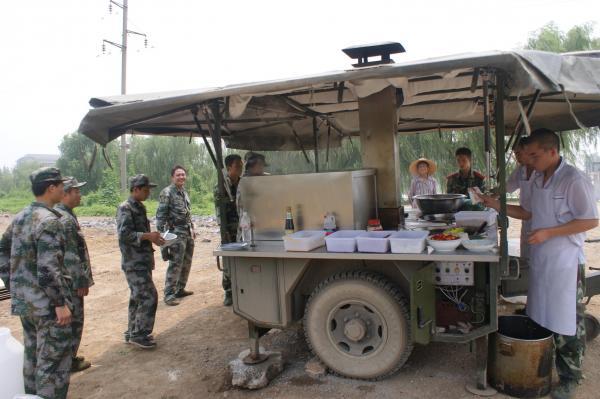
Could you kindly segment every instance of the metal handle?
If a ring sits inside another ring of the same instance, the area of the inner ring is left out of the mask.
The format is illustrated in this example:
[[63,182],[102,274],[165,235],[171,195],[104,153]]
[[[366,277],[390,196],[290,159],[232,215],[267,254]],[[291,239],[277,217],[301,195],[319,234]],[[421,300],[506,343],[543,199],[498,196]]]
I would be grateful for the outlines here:
[[423,311],[421,307],[419,307],[421,306],[417,307],[417,320],[418,328],[421,329],[432,323],[433,320],[431,318],[423,322],[422,320],[423,318]]
[[501,342],[498,344],[499,348],[499,352],[503,355],[512,357],[514,354],[513,348],[511,344],[509,343],[503,342]]
[[520,277],[520,262],[519,258],[515,257],[510,257],[509,260],[509,272],[510,274],[510,265],[513,261],[516,265],[516,270],[517,270],[514,276],[509,274],[509,275],[505,277],[502,277],[502,280],[514,281],[519,279]]
[[220,256],[216,256],[216,265],[218,270],[222,272],[223,272],[223,268],[221,267],[220,260]]

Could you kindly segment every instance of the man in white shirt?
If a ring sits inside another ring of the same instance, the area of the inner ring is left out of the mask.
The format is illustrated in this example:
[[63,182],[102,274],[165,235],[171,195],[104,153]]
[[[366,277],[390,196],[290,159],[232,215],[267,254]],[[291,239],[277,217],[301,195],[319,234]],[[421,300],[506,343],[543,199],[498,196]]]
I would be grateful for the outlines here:
[[[527,313],[531,319],[554,333],[556,355],[555,359],[560,385],[552,391],[552,398],[557,399],[573,398],[575,389],[582,378],[582,363],[585,347],[584,305],[582,301],[585,290],[585,263],[583,252],[585,232],[598,226],[598,212],[591,182],[581,171],[566,163],[559,153],[560,141],[556,133],[547,129],[538,129],[531,134],[526,150],[536,173],[531,188],[531,200],[529,204],[507,206],[507,215],[524,220],[531,220],[531,233],[528,238],[530,249],[530,268]],[[499,210],[499,201],[491,197],[482,196],[485,205]]]

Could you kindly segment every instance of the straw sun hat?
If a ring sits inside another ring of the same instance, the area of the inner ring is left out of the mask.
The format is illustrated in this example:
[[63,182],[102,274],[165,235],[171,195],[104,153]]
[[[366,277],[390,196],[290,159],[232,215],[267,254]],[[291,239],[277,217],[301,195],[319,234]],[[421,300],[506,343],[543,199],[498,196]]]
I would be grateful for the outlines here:
[[429,168],[428,175],[433,175],[435,172],[437,168],[435,162],[425,158],[419,158],[411,163],[409,167],[409,170],[412,175],[418,175],[417,171],[417,167],[420,162],[424,162],[427,163]]

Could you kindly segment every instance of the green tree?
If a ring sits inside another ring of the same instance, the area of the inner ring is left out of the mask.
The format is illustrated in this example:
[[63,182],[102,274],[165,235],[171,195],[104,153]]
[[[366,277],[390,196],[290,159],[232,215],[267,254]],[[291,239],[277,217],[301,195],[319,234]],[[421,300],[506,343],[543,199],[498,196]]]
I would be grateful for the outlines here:
[[[75,132],[64,136],[62,141],[59,146],[60,156],[57,162],[57,166],[65,176],[73,176],[82,181],[87,181],[88,184],[81,189],[85,193],[96,191],[102,183],[103,175],[103,171],[109,168],[107,163],[102,153],[102,150],[98,145],[96,151],[94,160],[94,153],[95,143],[85,136]],[[117,170],[119,166],[118,157],[118,144],[114,141],[106,145],[106,153],[113,167]],[[93,163],[90,170],[90,163]]]
[[577,25],[573,27],[566,32],[561,31],[554,22],[550,22],[539,29],[531,33],[527,41],[526,49],[561,53],[565,52],[595,50],[600,49],[600,37],[592,37],[594,30],[594,23],[590,22],[581,25]]

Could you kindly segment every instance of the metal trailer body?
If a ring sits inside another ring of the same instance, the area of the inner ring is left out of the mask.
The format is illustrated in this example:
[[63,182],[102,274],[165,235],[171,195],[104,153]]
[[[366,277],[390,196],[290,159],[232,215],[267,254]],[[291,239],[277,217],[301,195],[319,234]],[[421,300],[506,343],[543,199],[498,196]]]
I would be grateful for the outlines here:
[[[432,341],[475,342],[477,363],[476,390],[486,390],[487,335],[497,329],[496,297],[502,281],[519,277],[518,262],[508,255],[506,199],[506,155],[515,139],[536,127],[550,127],[560,131],[600,125],[600,61],[594,53],[560,55],[534,51],[478,53],[362,68],[295,79],[181,92],[91,99],[93,108],[81,123],[79,131],[103,145],[125,133],[202,137],[218,170],[222,171],[221,139],[231,148],[258,150],[315,150],[314,172],[320,171],[319,149],[335,148],[343,137],[360,136],[363,167],[376,170],[376,211],[381,215],[401,206],[398,181],[398,145],[395,135],[426,131],[451,131],[455,129],[482,127],[486,153],[486,174],[500,194],[499,253],[473,254],[468,252],[405,254],[328,253],[321,248],[307,253],[284,252],[281,241],[258,241],[256,246],[246,251],[214,251],[232,271],[234,311],[249,322],[252,358],[259,361],[258,340],[266,328],[284,328],[303,318],[311,347],[332,369],[351,377],[377,379],[395,372],[406,360],[414,343],[426,344]],[[473,262],[474,276],[471,307],[484,318],[478,320],[474,329],[458,335],[436,330],[436,308],[436,295],[432,275],[436,262]],[[273,218],[283,220],[278,209],[268,208]],[[357,204],[355,195],[348,196],[343,204]],[[223,174],[218,173],[220,190],[225,194]],[[364,220],[352,210],[353,223]]]

